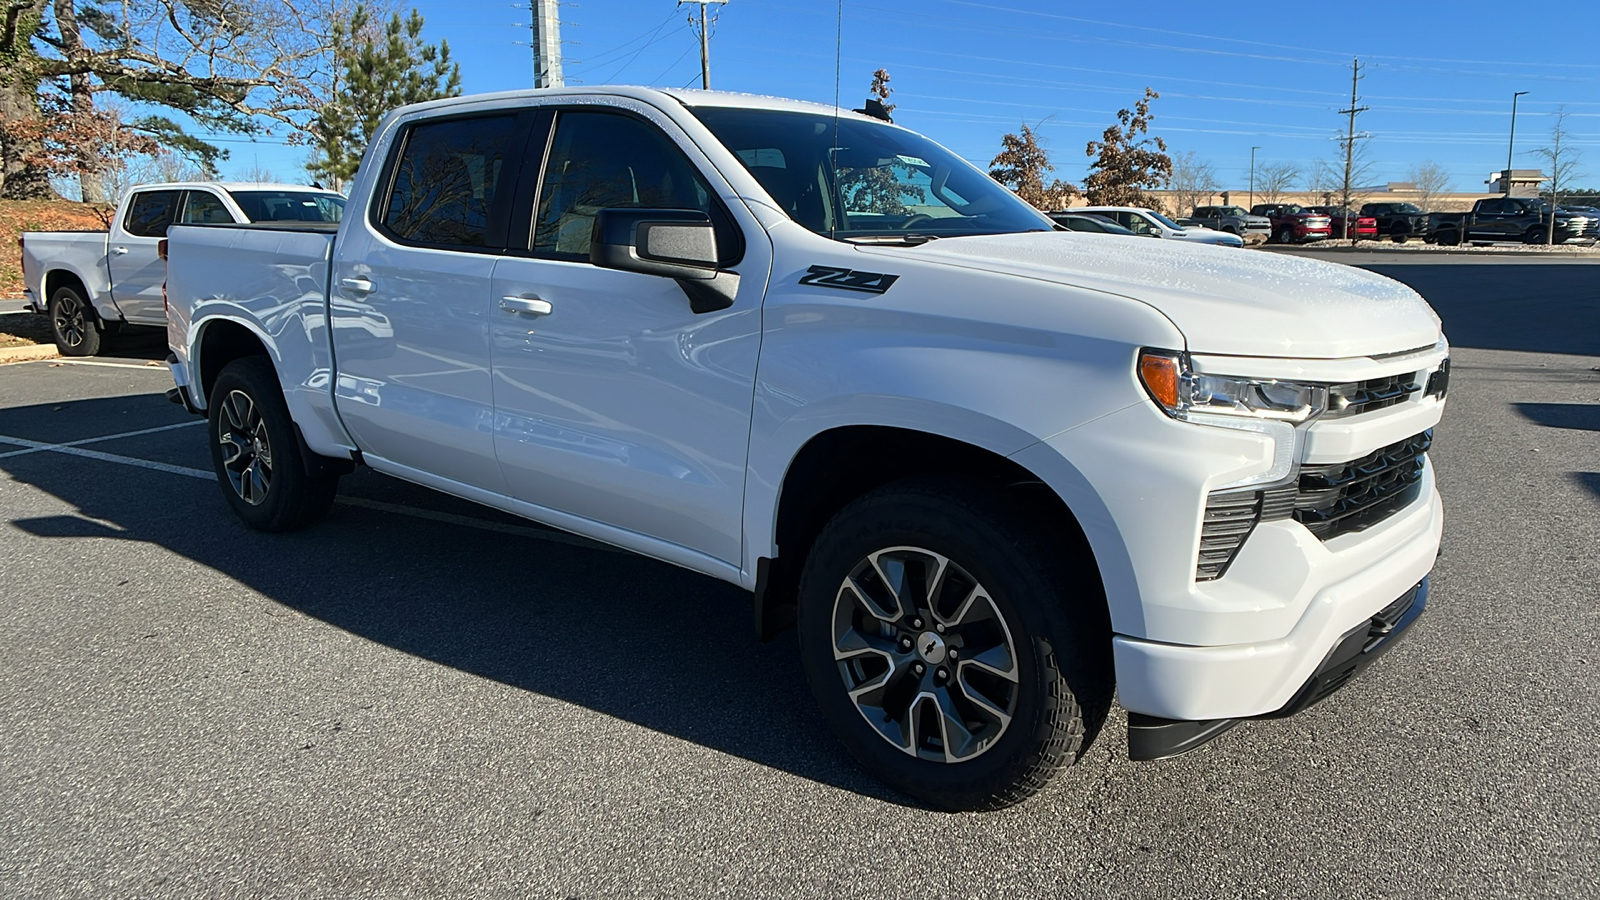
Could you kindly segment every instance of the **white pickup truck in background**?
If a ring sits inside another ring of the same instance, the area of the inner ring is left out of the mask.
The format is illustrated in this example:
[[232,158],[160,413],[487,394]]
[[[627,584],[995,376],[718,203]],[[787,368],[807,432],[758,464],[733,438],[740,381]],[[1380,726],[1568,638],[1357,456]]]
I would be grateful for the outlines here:
[[49,315],[58,352],[68,356],[93,356],[99,351],[103,334],[127,327],[166,327],[166,318],[162,295],[165,267],[158,255],[158,245],[170,225],[281,222],[337,222],[343,213],[344,197],[330,191],[302,186],[258,183],[195,182],[136,185],[123,197],[107,232],[25,232],[20,238],[26,299],[33,311]]
[[[252,528],[302,527],[329,511],[340,475],[360,465],[737,584],[753,592],[758,632],[766,638],[795,624],[803,665],[825,719],[867,768],[924,803],[952,809],[995,808],[1031,795],[1097,735],[1115,696],[1129,712],[1129,755],[1152,760],[1190,751],[1242,720],[1290,715],[1326,697],[1390,647],[1423,610],[1443,522],[1428,450],[1448,386],[1448,347],[1432,309],[1407,286],[1351,267],[1176,241],[1066,232],[949,150],[894,124],[820,105],[723,93],[617,87],[520,92],[436,101],[391,112],[369,146],[339,227],[174,226],[167,265],[173,399],[208,417],[211,455],[225,501]],[[539,591],[536,566],[510,590]]]

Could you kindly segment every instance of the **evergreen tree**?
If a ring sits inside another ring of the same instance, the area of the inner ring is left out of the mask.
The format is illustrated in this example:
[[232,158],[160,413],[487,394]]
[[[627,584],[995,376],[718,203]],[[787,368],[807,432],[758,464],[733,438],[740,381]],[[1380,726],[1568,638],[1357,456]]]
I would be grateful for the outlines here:
[[1158,137],[1138,137],[1148,133],[1150,101],[1159,97],[1158,93],[1148,88],[1132,110],[1122,109],[1116,114],[1120,124],[1107,128],[1100,141],[1089,141],[1085,155],[1096,158],[1084,183],[1084,192],[1091,205],[1154,207],[1157,201],[1145,191],[1161,188],[1172,177],[1173,165],[1164,141]]
[[348,25],[335,24],[333,36],[336,63],[344,72],[344,88],[320,110],[310,129],[317,154],[306,170],[330,182],[330,186],[340,190],[356,174],[364,151],[385,114],[398,106],[460,95],[460,66],[452,61],[447,41],[434,45],[422,41],[423,17],[414,9],[405,20],[396,12],[380,34],[374,34],[366,8],[358,5]]

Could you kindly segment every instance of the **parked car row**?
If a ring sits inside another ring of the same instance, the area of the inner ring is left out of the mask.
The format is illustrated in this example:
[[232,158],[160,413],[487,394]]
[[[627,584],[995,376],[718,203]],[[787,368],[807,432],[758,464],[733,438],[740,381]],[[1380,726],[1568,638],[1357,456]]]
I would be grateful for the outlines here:
[[[1139,235],[1192,243],[1239,247],[1244,246],[1244,240],[1238,235],[1205,227],[1183,225],[1149,208],[1129,207],[1092,206],[1051,213],[1051,218],[1068,229],[1078,231]],[[1114,232],[1107,225],[1118,226]]]
[[1554,207],[1544,198],[1501,197],[1478,200],[1468,213],[1432,213],[1428,215],[1427,241],[1450,247],[1464,242],[1478,244],[1507,241],[1540,244],[1552,236],[1555,243],[1582,242],[1593,243],[1600,238],[1600,216],[1564,207]]

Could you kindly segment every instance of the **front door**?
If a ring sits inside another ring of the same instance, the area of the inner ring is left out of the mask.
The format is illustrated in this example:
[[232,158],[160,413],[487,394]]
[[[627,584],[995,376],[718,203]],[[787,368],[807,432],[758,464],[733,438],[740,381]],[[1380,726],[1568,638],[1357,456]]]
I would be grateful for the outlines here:
[[136,324],[165,325],[165,308],[161,295],[166,273],[165,261],[159,258],[158,245],[177,216],[182,204],[183,190],[163,189],[136,192],[131,197],[123,218],[111,232],[108,248],[107,266],[114,302],[126,320]]
[[505,214],[530,119],[512,112],[422,122],[407,129],[394,143],[398,156],[387,169],[389,187],[372,215],[351,215],[343,228],[331,278],[330,320],[338,372],[334,391],[341,420],[374,467],[421,480],[427,475],[499,494],[505,488],[494,456],[489,336],[490,282],[495,262],[505,245]]
[[[490,315],[494,360],[495,447],[512,496],[530,503],[679,545],[728,564],[741,561],[743,488],[760,326],[760,306],[770,265],[770,244],[744,211],[718,178],[708,178],[659,124],[616,112],[557,110],[544,178],[523,250],[501,259],[495,268]],[[741,276],[736,302],[724,311],[696,315],[679,285],[671,279],[598,268],[587,261],[595,211],[615,207],[698,209],[716,222],[721,263]]]

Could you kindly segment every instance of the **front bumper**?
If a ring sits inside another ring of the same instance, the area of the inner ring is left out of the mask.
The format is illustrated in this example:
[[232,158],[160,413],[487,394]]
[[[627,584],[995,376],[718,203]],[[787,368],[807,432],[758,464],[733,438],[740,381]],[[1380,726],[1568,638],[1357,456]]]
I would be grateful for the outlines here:
[[[1311,675],[1281,708],[1252,718],[1284,718],[1301,712],[1334,693],[1352,680],[1395,645],[1426,609],[1429,579],[1425,578],[1375,615],[1344,633]],[[1203,720],[1177,720],[1129,713],[1129,758],[1140,761],[1169,758],[1194,750],[1243,721],[1239,718]]]

